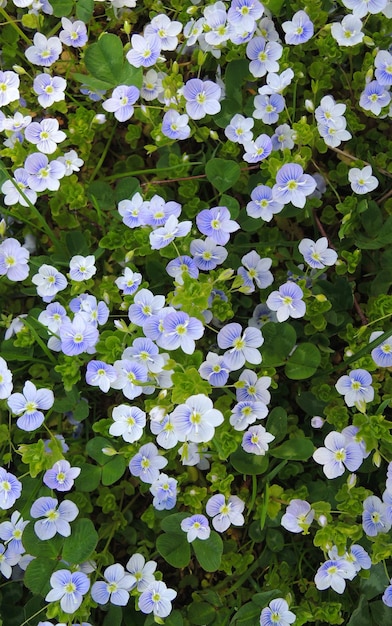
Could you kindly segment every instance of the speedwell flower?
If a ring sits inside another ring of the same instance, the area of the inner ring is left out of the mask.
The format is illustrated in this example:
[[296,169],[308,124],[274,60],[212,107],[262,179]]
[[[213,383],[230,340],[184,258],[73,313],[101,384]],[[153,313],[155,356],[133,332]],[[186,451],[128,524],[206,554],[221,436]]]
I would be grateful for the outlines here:
[[264,341],[260,329],[248,327],[243,331],[241,325],[237,323],[229,323],[220,330],[217,337],[218,346],[222,349],[226,349],[224,359],[228,367],[232,370],[238,370],[244,365],[246,361],[253,364],[257,364],[261,363],[262,357],[259,348]]
[[290,317],[295,318],[299,318],[303,317],[306,311],[306,305],[302,299],[303,297],[303,291],[296,283],[289,281],[279,287],[279,291],[273,291],[268,297],[266,303],[271,310],[276,311],[278,321],[282,322],[286,320]]
[[313,457],[316,462],[323,465],[323,470],[328,479],[332,479],[342,475],[346,468],[351,472],[355,472],[361,466],[363,459],[363,455],[360,446],[354,443],[349,443],[347,438],[343,434],[336,431],[332,431],[326,437],[324,442],[325,446],[318,449],[313,453]]
[[62,492],[70,491],[74,484],[74,479],[78,477],[81,471],[80,467],[72,467],[68,461],[64,460],[60,460],[55,463],[51,469],[46,471],[43,477],[43,482],[51,489]]
[[299,164],[293,163],[287,163],[280,168],[276,176],[276,183],[272,189],[274,199],[284,204],[292,203],[295,207],[304,208],[307,196],[314,192],[316,186],[316,182],[312,176],[303,173],[303,169]]
[[0,468],[0,509],[8,509],[12,507],[17,499],[20,497],[22,490],[22,485],[20,481],[12,474],[8,472],[3,468]]
[[39,539],[44,540],[48,540],[54,537],[58,533],[64,537],[71,536],[71,528],[69,522],[75,520],[79,513],[78,507],[71,500],[63,500],[58,506],[58,499],[50,497],[39,497],[33,504],[30,511],[31,518],[42,518],[35,522],[34,527],[35,532]]
[[370,192],[377,188],[379,183],[377,178],[372,175],[372,167],[368,165],[361,169],[357,168],[352,168],[349,170],[348,177],[352,190],[356,193],[362,195]]
[[83,600],[83,596],[89,591],[90,583],[89,578],[82,572],[78,571],[71,573],[69,570],[63,569],[54,572],[50,579],[51,589],[44,599],[48,602],[52,602],[60,600],[61,609],[68,614],[73,614],[80,606]]
[[53,392],[49,389],[42,388],[37,390],[36,386],[30,381],[26,381],[23,389],[23,393],[14,393],[8,399],[7,403],[12,412],[19,417],[17,421],[17,426],[22,430],[29,432],[37,429],[44,423],[44,415],[41,410],[48,410],[53,406],[54,400]]
[[260,616],[260,626],[289,626],[296,621],[296,616],[292,611],[288,610],[288,603],[282,598],[273,599],[269,604],[269,606],[263,609]]
[[245,504],[238,496],[230,496],[226,502],[225,496],[221,494],[215,494],[207,500],[206,511],[209,516],[212,517],[212,526],[219,532],[223,532],[228,529],[230,525],[241,526],[244,524],[244,519],[243,512]]
[[372,386],[372,377],[370,373],[362,369],[351,370],[348,376],[346,375],[340,377],[335,385],[336,390],[341,394],[344,395],[345,404],[349,407],[356,406],[362,413],[366,407],[366,403],[372,401],[374,397],[374,390]]

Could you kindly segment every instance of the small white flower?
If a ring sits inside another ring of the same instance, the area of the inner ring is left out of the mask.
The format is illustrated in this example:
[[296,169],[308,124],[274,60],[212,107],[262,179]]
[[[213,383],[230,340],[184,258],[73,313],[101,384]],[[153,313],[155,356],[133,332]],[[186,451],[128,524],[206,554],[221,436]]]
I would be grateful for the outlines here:
[[362,195],[370,192],[377,188],[379,183],[376,177],[372,175],[372,168],[369,164],[362,169],[356,168],[352,168],[349,170],[348,177],[352,190],[356,193]]

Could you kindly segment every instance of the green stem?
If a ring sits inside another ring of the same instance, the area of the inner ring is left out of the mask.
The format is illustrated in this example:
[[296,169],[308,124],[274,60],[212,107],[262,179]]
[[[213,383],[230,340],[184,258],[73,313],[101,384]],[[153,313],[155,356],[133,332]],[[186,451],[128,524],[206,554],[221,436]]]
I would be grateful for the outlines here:
[[88,182],[89,186],[95,178],[101,167],[106,157],[117,128],[117,124],[116,122],[113,126],[112,130],[106,144],[101,156]]
[[200,162],[185,162],[180,164],[179,164],[162,168],[157,168],[138,170],[130,172],[124,172],[109,176],[103,177],[102,176],[102,180],[108,182],[114,181],[121,178],[130,177],[139,175],[150,174],[160,174],[163,172],[174,170],[181,168],[185,165],[193,166],[203,164]]
[[3,8],[0,8],[0,15],[2,15],[7,22],[9,24],[14,28],[22,39],[30,46],[32,42],[31,41],[27,36],[19,27],[17,24],[8,14]]

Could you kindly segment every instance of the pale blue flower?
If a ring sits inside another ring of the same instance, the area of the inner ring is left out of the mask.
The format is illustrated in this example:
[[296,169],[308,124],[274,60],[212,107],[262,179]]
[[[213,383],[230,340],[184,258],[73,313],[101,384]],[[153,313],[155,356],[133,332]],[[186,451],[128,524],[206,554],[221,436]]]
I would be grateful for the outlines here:
[[29,187],[33,190],[38,192],[47,190],[56,191],[60,188],[60,179],[65,176],[66,168],[64,164],[57,160],[49,161],[46,155],[39,152],[32,154],[27,157],[25,162],[24,167],[28,175],[27,182]]
[[0,572],[5,578],[9,579],[12,574],[12,566],[16,565],[20,561],[21,555],[18,553],[11,551],[9,547],[7,547],[0,543]]
[[159,354],[159,349],[150,338],[142,337],[138,337],[133,341],[132,345],[124,350],[122,357],[124,359],[129,359],[134,360],[143,364],[147,367],[148,371],[152,373],[157,373],[161,372],[165,364],[163,356]]
[[378,81],[374,80],[367,84],[360,97],[359,104],[364,110],[371,111],[375,115],[380,115],[382,108],[388,106],[391,100],[391,96],[385,85],[380,84]]
[[33,39],[33,45],[26,49],[25,53],[26,59],[35,65],[46,67],[49,67],[58,60],[62,51],[62,45],[60,39],[57,37],[46,38],[42,33],[36,32]]
[[273,275],[269,270],[272,264],[272,260],[269,258],[265,258],[261,259],[257,252],[253,250],[241,258],[243,266],[238,269],[238,275],[242,277],[243,283],[242,289],[246,288],[246,293],[251,293],[255,291],[255,284],[259,289],[263,289],[271,285],[273,281]]
[[232,412],[229,421],[230,423],[236,431],[244,431],[249,425],[253,423],[258,419],[264,419],[268,414],[268,408],[263,402],[250,400],[239,401],[232,409]]
[[279,113],[282,112],[285,106],[285,99],[279,94],[275,93],[270,95],[257,95],[254,99],[254,103],[255,109],[252,115],[256,119],[261,119],[264,124],[270,125],[276,123],[279,118]]
[[19,243],[19,241],[10,237],[2,241],[0,245],[0,276],[7,276],[8,279],[13,282],[17,282],[25,280],[29,273],[29,269],[28,262],[30,254],[28,250]]
[[174,508],[176,504],[177,494],[177,480],[163,473],[161,473],[152,483],[150,489],[150,493],[154,496],[153,501],[153,506],[157,511],[166,510],[170,510]]
[[134,86],[120,85],[113,90],[111,98],[107,99],[102,103],[102,107],[109,112],[113,112],[116,119],[121,122],[124,122],[131,118],[134,112],[133,104],[137,101],[140,95],[139,89]]
[[235,385],[237,401],[241,402],[246,401],[261,402],[266,405],[270,402],[271,396],[268,390],[272,381],[271,377],[267,376],[258,377],[254,371],[248,369],[244,369]]
[[206,380],[213,386],[220,387],[225,385],[228,379],[230,368],[226,364],[224,360],[224,356],[220,356],[212,352],[208,352],[206,356],[206,360],[201,364],[198,371],[199,371],[201,377]]
[[79,513],[78,507],[71,500],[64,500],[59,504],[57,498],[47,497],[39,497],[33,504],[30,510],[31,517],[35,518],[44,518],[37,521],[34,525],[35,532],[39,539],[44,540],[48,540],[54,537],[57,533],[65,537],[71,536],[71,528],[69,522],[74,521]]
[[187,81],[183,88],[183,94],[186,100],[186,110],[190,118],[194,120],[202,119],[206,115],[213,115],[219,112],[221,108],[219,101],[221,97],[221,88],[215,83],[209,80],[203,81],[197,78],[192,78]]
[[138,289],[142,281],[142,274],[132,271],[130,268],[126,267],[123,272],[123,275],[116,279],[115,282],[118,288],[122,290],[124,295],[133,295]]
[[44,601],[53,602],[60,600],[60,605],[63,612],[69,614],[75,613],[83,601],[83,597],[89,589],[90,583],[88,576],[82,572],[79,571],[71,573],[68,569],[56,570],[51,576],[50,583],[52,588],[46,596]]
[[170,215],[165,224],[165,225],[152,231],[149,236],[151,249],[156,250],[164,248],[172,242],[177,237],[184,237],[189,233],[193,223],[190,221],[178,222],[178,219],[174,215]]
[[267,41],[262,37],[255,37],[247,44],[246,55],[250,60],[249,69],[252,75],[257,78],[263,76],[269,72],[275,72],[279,71],[279,65],[278,60],[282,56],[283,50],[281,44],[273,41]]
[[208,237],[204,240],[198,239],[192,241],[190,245],[190,251],[194,258],[195,264],[200,270],[207,271],[215,268],[226,260],[228,253],[224,247],[217,245],[215,241],[212,238]]
[[146,413],[137,407],[124,404],[122,404],[113,408],[112,415],[114,422],[109,429],[109,434],[116,436],[121,436],[128,443],[133,443],[141,438],[143,434],[143,430],[146,424]]
[[[375,348],[372,350],[371,354],[372,358],[376,364],[380,367],[392,367],[392,337],[389,337],[386,339]],[[376,331],[371,334],[369,340],[371,342],[375,340],[385,333],[382,331]]]
[[105,302],[103,301],[98,302],[95,296],[86,293],[82,293],[76,298],[72,299],[69,304],[71,311],[80,316],[89,324],[96,326],[104,324],[107,322],[109,315],[109,310]]
[[260,620],[260,626],[289,626],[296,621],[296,616],[292,611],[288,610],[288,603],[282,598],[278,598],[271,601],[268,606],[261,611]]
[[246,210],[247,214],[255,219],[260,218],[268,222],[272,220],[274,214],[279,213],[283,208],[285,204],[278,202],[273,198],[272,189],[265,185],[258,185],[251,193],[251,202],[247,203]]
[[245,522],[243,514],[245,503],[237,496],[229,496],[227,502],[224,495],[220,494],[215,494],[209,498],[206,504],[206,511],[208,516],[212,517],[212,525],[217,532],[223,532],[227,530],[231,524],[235,526],[243,526]]
[[150,561],[146,562],[144,557],[140,553],[135,553],[129,560],[125,568],[133,575],[136,581],[136,587],[139,592],[145,591],[155,580],[154,573],[158,564],[154,561]]
[[172,601],[177,596],[177,592],[167,587],[165,583],[161,581],[155,581],[149,585],[145,591],[144,590],[138,600],[139,607],[142,613],[146,614],[153,613],[156,617],[163,618],[167,617],[170,613],[172,609]]
[[325,236],[315,241],[306,238],[301,241],[298,247],[299,251],[303,256],[306,263],[311,267],[317,269],[322,269],[327,266],[331,266],[335,264],[338,256],[335,250],[328,248],[328,240]]
[[156,63],[160,54],[161,48],[161,42],[158,36],[154,34],[143,36],[135,33],[131,38],[132,49],[127,52],[126,57],[131,66],[138,67],[150,67]]
[[36,76],[33,83],[33,91],[37,94],[39,103],[43,108],[47,108],[56,102],[60,102],[66,98],[64,92],[67,85],[66,81],[64,78],[56,76],[51,76],[48,74],[44,73]]
[[281,525],[290,532],[307,534],[309,527],[313,521],[315,513],[311,506],[307,501],[299,499],[292,499],[289,504],[281,520]]
[[121,389],[125,397],[132,400],[142,394],[145,389],[141,383],[147,382],[148,378],[148,371],[145,365],[134,360],[122,359],[114,362],[114,368],[117,374],[117,378],[111,383],[111,387],[115,389]]
[[181,529],[187,533],[187,541],[190,543],[197,539],[201,540],[205,540],[209,538],[211,530],[209,526],[208,519],[204,515],[200,514],[195,514],[194,516],[188,517],[181,521]]
[[184,404],[178,405],[171,414],[171,419],[179,441],[183,442],[186,441],[196,443],[210,442],[214,436],[215,428],[224,422],[223,414],[219,411],[213,408],[212,400],[203,394],[197,394],[189,397]]
[[126,199],[119,202],[118,206],[118,210],[123,219],[122,222],[130,228],[134,228],[142,225],[139,215],[144,203],[144,201],[140,193],[138,191],[130,200]]
[[72,21],[65,17],[62,17],[61,21],[62,25],[62,29],[59,34],[59,38],[63,44],[70,46],[75,48],[82,47],[87,43],[88,37],[86,25],[83,21],[79,20]]
[[20,481],[12,474],[8,472],[3,468],[0,467],[0,509],[8,509],[12,507],[17,499],[20,497],[22,490],[22,485]]
[[0,356],[0,400],[6,399],[11,395],[13,388],[13,384],[12,380],[13,376],[11,371],[9,369],[6,361]]
[[183,279],[182,277],[184,273],[192,278],[197,278],[199,274],[199,271],[194,260],[190,257],[186,255],[175,258],[167,264],[166,269],[167,273],[175,279],[178,284],[183,284]]
[[143,326],[151,316],[158,314],[164,306],[165,302],[165,297],[162,295],[154,295],[149,289],[142,289],[134,296],[134,303],[129,308],[128,315],[131,322],[139,326]]
[[303,296],[303,291],[298,285],[290,281],[289,281],[279,287],[279,291],[273,291],[268,297],[266,303],[269,308],[276,312],[278,322],[286,321],[289,317],[296,318],[300,318],[304,316],[306,311],[306,303],[302,300]]
[[169,217],[173,215],[177,218],[181,215],[181,205],[174,201],[170,201],[166,202],[164,198],[156,194],[149,201],[145,201],[142,206],[139,215],[139,219],[146,225],[150,226],[154,229],[163,226],[167,223]]
[[72,280],[79,282],[90,279],[97,272],[95,265],[95,259],[94,255],[89,255],[85,257],[81,255],[74,255],[70,261],[70,273],[69,275]]
[[356,193],[360,195],[366,194],[371,192],[378,187],[379,183],[377,178],[372,175],[372,167],[368,165],[361,169],[357,168],[350,168],[348,175],[348,178],[351,185],[352,190]]
[[388,533],[391,528],[392,524],[391,520],[388,518],[387,509],[387,505],[378,497],[373,495],[366,498],[363,503],[362,525],[365,533],[370,537],[374,537],[380,533]]
[[367,13],[376,14],[381,12],[385,7],[387,3],[387,0],[342,0],[344,6],[352,10],[354,16],[359,18],[364,17]]
[[60,492],[64,492],[68,491],[73,487],[75,478],[79,476],[81,469],[78,467],[72,467],[68,461],[64,460],[60,460],[55,463],[51,469],[46,471],[43,477],[44,484],[50,488]]
[[160,455],[159,455],[157,447],[153,443],[149,443],[142,446],[137,454],[132,457],[129,463],[129,469],[132,475],[139,477],[143,482],[152,483],[158,479],[160,472],[159,470],[164,468],[168,462],[166,458]]
[[310,195],[316,188],[316,182],[312,176],[303,173],[303,169],[299,164],[293,163],[289,163],[282,166],[279,170],[276,176],[276,183],[273,187],[272,192],[275,200],[284,204],[292,203],[295,207],[304,208],[306,201],[306,196]]
[[287,148],[291,150],[294,146],[296,138],[296,134],[294,130],[287,124],[282,124],[275,129],[275,132],[271,138],[273,150],[283,150]]
[[230,219],[230,213],[227,207],[223,206],[219,206],[203,210],[196,215],[196,223],[198,228],[201,233],[211,238],[216,244],[224,246],[230,240],[230,234],[238,230],[240,227],[238,223]]
[[343,558],[338,558],[336,559],[330,559],[320,566],[315,576],[315,584],[317,589],[324,590],[330,587],[335,591],[340,594],[344,592],[346,585],[346,579],[352,580],[356,576],[356,571],[354,565],[348,562]]
[[188,115],[184,114],[181,115],[179,112],[173,109],[166,112],[162,120],[162,133],[171,139],[176,140],[184,140],[190,137],[191,131],[189,124],[188,126],[189,119]]
[[372,377],[370,373],[362,369],[356,369],[351,371],[348,375],[341,376],[335,384],[336,391],[344,396],[345,403],[349,407],[356,406],[360,410],[364,410],[366,403],[371,402],[374,398],[374,390],[372,386]]
[[252,31],[255,25],[255,22],[260,19],[264,11],[263,5],[257,0],[232,0],[228,13],[228,21],[234,26],[237,31]]
[[259,425],[255,425],[250,427],[244,434],[242,440],[241,445],[244,451],[248,453],[253,454],[257,456],[264,456],[269,448],[268,444],[275,439],[275,436],[268,432],[266,430],[263,426]]
[[248,326],[249,326],[261,329],[264,324],[268,322],[276,323],[278,320],[275,312],[270,309],[266,304],[262,303],[256,305],[251,318],[248,321]]
[[187,354],[193,354],[195,347],[195,340],[200,339],[204,332],[204,327],[200,320],[181,311],[176,311],[165,316],[163,323],[163,334],[159,341],[159,345],[165,349],[172,350],[180,348]]
[[229,125],[225,128],[224,132],[227,138],[234,143],[238,143],[242,144],[246,141],[252,141],[253,137],[252,129],[254,125],[254,120],[251,118],[246,118],[240,114],[236,114],[231,118]]
[[[28,182],[29,174],[25,168],[16,168],[13,174],[14,174],[12,180],[7,180],[1,185],[1,190],[4,195],[5,193],[4,202],[7,206],[11,205],[20,204],[25,207],[29,206],[28,202],[35,205],[37,198],[36,192],[29,188],[29,180]],[[27,200],[21,195],[27,196]]]
[[285,33],[285,42],[290,45],[299,45],[308,41],[314,35],[314,27],[312,22],[305,11],[300,10],[294,14],[292,21],[287,21],[282,23],[282,28]]
[[334,22],[331,26],[331,35],[336,40],[339,45],[344,47],[353,46],[359,43],[363,40],[364,34],[361,29],[363,25],[360,19],[354,15],[346,15],[341,22]]
[[343,474],[346,468],[351,472],[355,472],[361,465],[363,461],[363,455],[359,444],[351,443],[343,434],[336,431],[331,431],[326,437],[324,442],[325,446],[317,449],[313,454],[313,459],[318,463],[322,464],[324,473],[329,479],[333,479]]
[[315,110],[315,117],[318,123],[330,126],[330,125],[335,126],[345,113],[346,109],[346,105],[342,103],[336,103],[332,95],[327,95],[322,98],[319,106]]
[[225,325],[219,332],[217,338],[218,346],[222,349],[226,349],[224,356],[225,361],[232,370],[238,370],[244,365],[246,361],[253,364],[257,364],[261,363],[262,358],[260,350],[258,348],[263,344],[264,340],[259,329],[249,327],[243,330],[240,324],[234,322]]
[[387,606],[392,608],[392,579],[390,579],[390,583],[391,583],[385,590],[382,596],[382,602]]
[[23,393],[15,393],[9,396],[7,403],[9,407],[14,414],[19,416],[17,423],[18,428],[30,432],[40,427],[44,421],[44,415],[41,411],[50,409],[54,403],[54,394],[50,389],[42,388],[37,390],[36,386],[30,381],[26,381],[23,388]]
[[19,91],[20,80],[18,74],[12,71],[0,71],[0,107],[7,105],[11,102],[18,100],[20,96]]
[[180,21],[171,20],[166,14],[159,14],[152,18],[151,22],[145,26],[144,35],[155,35],[159,38],[162,51],[163,50],[167,50],[171,51],[175,50],[178,44],[178,36],[182,29],[182,25]]
[[72,321],[65,320],[62,324],[59,330],[59,334],[61,342],[61,351],[68,356],[75,356],[84,352],[91,354],[95,352],[95,346],[99,338],[99,332],[95,325],[86,321],[80,314],[76,314]]
[[129,591],[136,585],[136,579],[133,575],[125,573],[124,567],[116,562],[105,569],[103,575],[106,581],[98,581],[94,583],[91,589],[91,596],[94,601],[102,605],[108,602],[117,606],[126,606],[129,600]]
[[380,85],[388,87],[392,85],[392,54],[385,50],[380,50],[377,54],[375,60],[375,77]]
[[252,141],[245,141],[243,145],[245,152],[243,156],[243,160],[249,163],[257,163],[267,158],[270,154],[272,150],[272,144],[271,140],[269,136],[265,134],[261,134]]

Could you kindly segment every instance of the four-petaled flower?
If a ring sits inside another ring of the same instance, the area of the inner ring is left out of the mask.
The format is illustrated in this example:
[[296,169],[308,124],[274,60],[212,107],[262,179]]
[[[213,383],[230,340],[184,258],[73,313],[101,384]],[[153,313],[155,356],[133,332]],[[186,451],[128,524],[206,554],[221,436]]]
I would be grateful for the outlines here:
[[84,573],[80,571],[74,572],[65,569],[54,571],[50,579],[50,583],[52,587],[51,591],[46,595],[45,599],[48,603],[60,600],[60,605],[64,613],[73,614],[80,606],[83,600],[83,596],[89,591],[90,583],[88,576]]
[[289,626],[296,621],[296,615],[288,609],[288,603],[282,598],[273,599],[269,604],[269,606],[263,609],[260,616],[260,626]]
[[217,494],[209,498],[206,505],[206,511],[209,516],[212,517],[212,526],[219,532],[223,532],[228,529],[230,525],[241,526],[244,524],[244,519],[243,512],[245,504],[238,496],[229,496],[227,503],[225,496],[221,494]]
[[195,514],[194,516],[188,517],[181,521],[181,529],[187,533],[187,541],[190,543],[196,539],[205,540],[209,538],[211,530],[207,518],[203,515],[199,514]]
[[17,422],[17,426],[21,429],[29,432],[37,429],[44,423],[44,415],[41,411],[50,409],[54,403],[54,397],[53,392],[49,389],[37,389],[35,385],[30,381],[27,380],[23,388],[23,393],[14,393],[9,397],[7,402],[9,407],[14,414],[19,416]]
[[345,404],[349,407],[355,406],[362,412],[364,412],[366,408],[366,403],[372,401],[374,397],[374,390],[372,386],[372,377],[370,373],[362,369],[355,369],[350,372],[349,375],[345,375],[339,378],[335,385],[336,390],[341,394],[344,395]]

